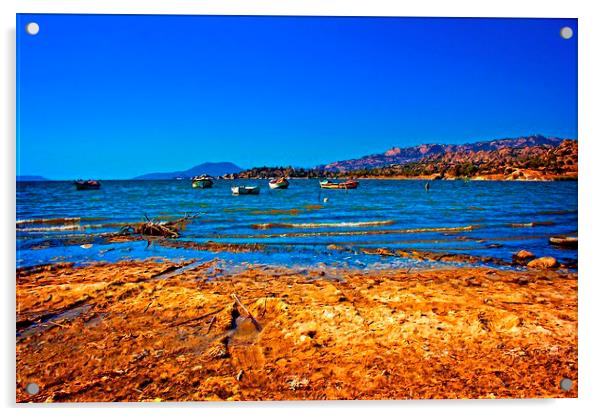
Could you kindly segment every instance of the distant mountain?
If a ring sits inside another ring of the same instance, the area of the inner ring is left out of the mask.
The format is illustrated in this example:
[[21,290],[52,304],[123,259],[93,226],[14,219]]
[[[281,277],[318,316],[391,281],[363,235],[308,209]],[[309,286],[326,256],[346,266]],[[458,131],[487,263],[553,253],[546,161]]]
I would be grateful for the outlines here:
[[41,176],[31,175],[20,175],[16,176],[16,181],[19,182],[24,182],[43,181],[48,181],[48,179]]
[[216,162],[218,163],[207,162],[193,167],[185,171],[165,172],[151,173],[135,177],[134,180],[152,180],[173,179],[178,177],[189,178],[199,175],[206,174],[213,176],[221,176],[230,173],[238,173],[243,170],[238,166],[229,162]]
[[342,173],[362,169],[380,168],[395,165],[402,165],[422,160],[426,158],[441,157],[447,154],[469,153],[470,152],[476,153],[484,151],[487,152],[498,150],[505,148],[520,148],[538,146],[548,146],[555,147],[559,145],[563,139],[552,137],[546,137],[538,135],[524,137],[499,139],[459,145],[439,144],[424,144],[416,146],[403,148],[394,147],[383,153],[369,155],[360,158],[335,162],[317,167],[319,169]]

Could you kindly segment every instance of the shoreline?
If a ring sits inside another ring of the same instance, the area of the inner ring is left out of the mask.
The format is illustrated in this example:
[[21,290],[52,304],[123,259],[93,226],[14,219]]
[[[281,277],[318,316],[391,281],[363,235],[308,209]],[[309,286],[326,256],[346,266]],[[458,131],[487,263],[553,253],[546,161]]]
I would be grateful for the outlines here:
[[[554,175],[543,178],[503,178],[496,175],[490,176],[464,177],[460,176],[454,177],[445,177],[439,178],[432,175],[426,176],[350,176],[343,174],[333,176],[333,179],[341,179],[354,178],[360,180],[397,180],[436,181],[440,180],[445,181],[462,181],[466,180],[471,181],[500,182],[551,182],[578,181],[578,175]],[[166,181],[183,182],[188,183],[191,179],[180,179],[98,179],[107,182],[120,182],[139,181],[143,182]],[[63,179],[47,179],[43,180],[19,180],[15,183],[25,183],[60,182],[71,183],[73,180]],[[270,180],[271,178],[256,177],[248,178],[238,178],[232,179],[219,177],[214,180],[221,181],[227,181],[231,182],[241,180]],[[289,180],[311,180],[320,181],[322,177],[309,178],[307,177],[290,177]]]
[[[17,402],[221,400],[374,399],[577,397],[577,385],[565,393],[557,385],[564,376],[577,382],[577,273],[546,270],[498,270],[478,266],[429,270],[301,270],[279,267],[246,266],[247,270],[226,271],[215,260],[203,263],[149,260],[90,264],[79,268],[67,263],[17,270]],[[22,390],[31,380],[40,384],[40,393],[30,397]]]

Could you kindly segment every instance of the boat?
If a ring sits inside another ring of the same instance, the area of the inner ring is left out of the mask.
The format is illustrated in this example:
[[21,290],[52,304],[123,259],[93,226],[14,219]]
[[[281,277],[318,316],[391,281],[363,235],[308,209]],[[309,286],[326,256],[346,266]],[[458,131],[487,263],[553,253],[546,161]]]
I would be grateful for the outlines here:
[[282,177],[281,178],[275,179],[269,181],[269,188],[272,189],[287,189],[289,186],[289,182],[286,178]]
[[101,185],[99,181],[95,180],[88,180],[86,181],[82,180],[78,180],[73,182],[73,183],[76,187],[77,190],[99,190]]
[[196,176],[192,178],[192,187],[195,188],[199,188],[203,189],[206,188],[210,188],[213,186],[213,182],[212,178],[206,175],[202,175],[200,176]]
[[231,188],[233,195],[258,195],[260,191],[260,190],[259,186],[235,186]]
[[333,182],[329,180],[322,180],[324,181],[320,181],[320,187],[324,189],[355,189],[359,186],[359,182],[355,180],[348,180],[344,182]]
[[553,236],[555,237],[550,237],[549,240],[550,244],[557,246],[566,247],[577,247],[578,245],[578,237],[574,236]]

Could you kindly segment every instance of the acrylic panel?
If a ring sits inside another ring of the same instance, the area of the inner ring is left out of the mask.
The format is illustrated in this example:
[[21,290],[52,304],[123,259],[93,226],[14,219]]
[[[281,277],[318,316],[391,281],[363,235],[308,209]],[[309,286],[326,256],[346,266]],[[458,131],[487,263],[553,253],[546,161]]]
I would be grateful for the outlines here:
[[577,118],[577,19],[548,19],[101,15],[17,14],[16,393],[17,402],[201,401],[577,397],[578,157]]

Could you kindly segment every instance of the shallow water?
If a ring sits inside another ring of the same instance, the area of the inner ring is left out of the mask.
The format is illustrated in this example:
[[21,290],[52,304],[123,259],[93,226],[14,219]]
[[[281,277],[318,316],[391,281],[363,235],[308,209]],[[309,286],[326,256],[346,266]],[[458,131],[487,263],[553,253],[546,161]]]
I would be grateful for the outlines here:
[[[577,233],[577,182],[528,182],[440,181],[432,182],[430,191],[424,191],[424,181],[404,180],[361,180],[359,188],[354,190],[320,190],[317,180],[292,180],[288,190],[268,190],[267,180],[216,181],[212,189],[192,189],[189,181],[104,181],[99,191],[76,191],[69,182],[39,182],[17,183],[17,267],[59,261],[89,262],[98,260],[111,261],[157,257],[176,259],[196,258],[206,260],[221,258],[239,264],[243,262],[285,266],[386,267],[411,267],[420,265],[413,260],[362,254],[360,247],[380,247],[448,252],[496,257],[510,262],[513,252],[526,248],[538,256],[553,256],[563,263],[577,260],[577,250],[555,248],[548,243],[549,236]],[[168,248],[142,241],[107,245],[99,238],[89,246],[72,245],[73,237],[117,231],[123,224],[142,221],[144,216],[169,220],[188,214],[201,214],[187,226],[180,239],[197,242],[262,243],[268,245],[265,252],[243,253],[214,253],[182,248]],[[236,184],[261,186],[261,195],[232,196],[229,188]],[[341,246],[347,250],[327,249],[330,244]],[[49,248],[37,248],[44,241]]]

